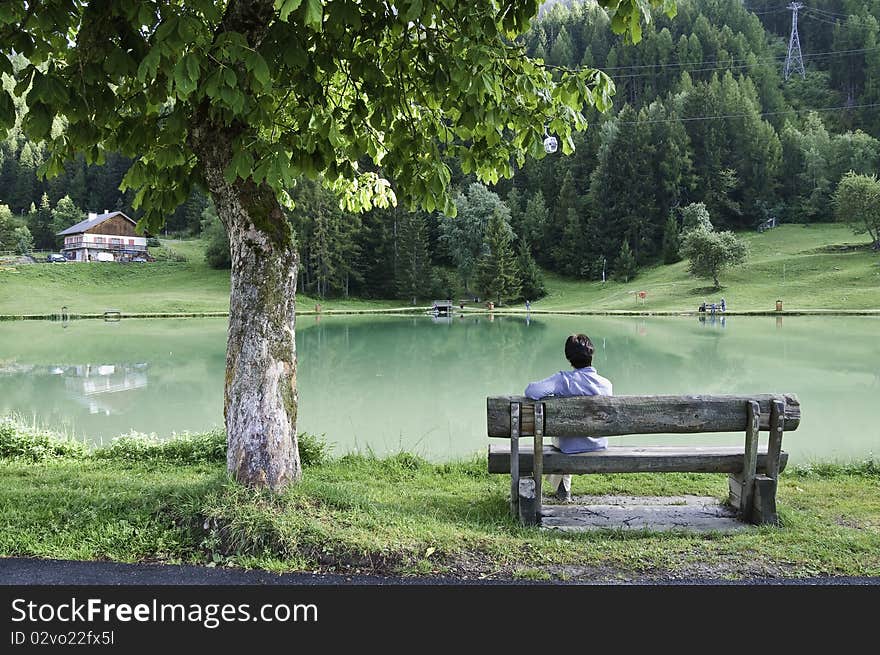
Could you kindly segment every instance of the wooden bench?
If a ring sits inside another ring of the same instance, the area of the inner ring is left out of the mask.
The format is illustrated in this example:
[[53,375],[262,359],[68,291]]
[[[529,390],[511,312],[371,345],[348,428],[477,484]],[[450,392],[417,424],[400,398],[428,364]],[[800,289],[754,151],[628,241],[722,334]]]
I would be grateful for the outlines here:
[[[776,501],[777,477],[787,463],[788,455],[781,450],[783,432],[796,430],[800,422],[800,404],[795,394],[761,394],[752,396],[714,395],[673,396],[603,396],[548,398],[537,401],[519,396],[487,397],[488,437],[509,439],[509,443],[489,446],[488,469],[490,473],[511,474],[511,513],[526,525],[540,524],[541,516],[541,474],[561,474],[665,472],[727,473],[729,477],[729,499],[741,520],[759,524],[777,524]],[[637,434],[673,434],[734,432],[745,431],[744,446],[609,446],[606,450],[577,454],[566,454],[542,442],[545,436],[561,437],[585,435],[603,437]],[[759,449],[758,438],[760,429],[770,433],[767,445]],[[532,437],[532,444],[520,446],[520,438]],[[534,452],[541,452],[543,457],[535,458]]]

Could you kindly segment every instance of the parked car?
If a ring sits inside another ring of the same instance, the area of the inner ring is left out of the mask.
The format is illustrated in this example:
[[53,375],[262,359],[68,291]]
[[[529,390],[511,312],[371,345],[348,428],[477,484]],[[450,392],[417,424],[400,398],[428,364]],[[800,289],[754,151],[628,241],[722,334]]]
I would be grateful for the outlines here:
[[63,254],[51,253],[46,256],[46,261],[50,263],[62,263],[67,261]]

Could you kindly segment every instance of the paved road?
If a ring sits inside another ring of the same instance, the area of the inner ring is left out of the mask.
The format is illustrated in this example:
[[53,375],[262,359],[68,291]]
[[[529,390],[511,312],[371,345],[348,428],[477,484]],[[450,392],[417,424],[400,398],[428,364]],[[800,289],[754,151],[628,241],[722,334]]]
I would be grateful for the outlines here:
[[[50,560],[27,558],[0,558],[0,585],[293,585],[308,586],[331,585],[461,585],[548,584],[518,580],[482,580],[436,577],[389,577],[366,575],[340,575],[297,573],[277,574],[266,571],[214,568],[186,565],[136,564]],[[755,579],[734,581],[714,579],[654,579],[625,584],[676,585],[880,585],[880,577],[825,577],[800,579],[780,578]]]

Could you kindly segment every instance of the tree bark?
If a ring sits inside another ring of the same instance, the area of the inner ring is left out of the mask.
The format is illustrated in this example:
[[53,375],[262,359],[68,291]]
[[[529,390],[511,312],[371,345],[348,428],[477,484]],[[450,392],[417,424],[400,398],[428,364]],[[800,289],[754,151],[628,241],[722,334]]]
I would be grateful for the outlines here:
[[194,130],[193,139],[203,174],[229,238],[232,262],[229,324],[227,346],[224,409],[227,438],[227,468],[241,484],[257,488],[269,488],[277,492],[301,478],[302,472],[296,437],[297,398],[296,388],[295,299],[298,258],[291,228],[271,188],[239,179],[229,184],[222,175],[231,154],[230,140],[214,130]]

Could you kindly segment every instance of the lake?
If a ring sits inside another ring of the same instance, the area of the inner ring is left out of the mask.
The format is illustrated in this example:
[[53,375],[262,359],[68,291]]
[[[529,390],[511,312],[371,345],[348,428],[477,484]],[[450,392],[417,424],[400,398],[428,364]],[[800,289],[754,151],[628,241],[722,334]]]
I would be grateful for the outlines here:
[[[590,335],[597,347],[594,364],[600,373],[613,381],[615,395],[794,392],[801,399],[803,418],[799,429],[783,441],[794,462],[859,459],[880,453],[880,317],[625,317],[527,316],[453,317],[302,316],[298,320],[299,430],[325,435],[337,454],[349,451],[385,453],[407,450],[437,461],[486,451],[485,398],[490,395],[521,394],[526,384],[568,367],[562,353],[565,337],[578,331]],[[221,426],[226,332],[226,319],[134,320],[118,321],[0,322],[0,414],[15,412],[30,421],[76,434],[98,444],[130,430],[161,435]],[[740,434],[614,437],[614,443],[680,443],[741,444]]]

